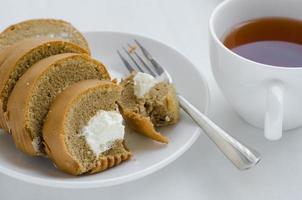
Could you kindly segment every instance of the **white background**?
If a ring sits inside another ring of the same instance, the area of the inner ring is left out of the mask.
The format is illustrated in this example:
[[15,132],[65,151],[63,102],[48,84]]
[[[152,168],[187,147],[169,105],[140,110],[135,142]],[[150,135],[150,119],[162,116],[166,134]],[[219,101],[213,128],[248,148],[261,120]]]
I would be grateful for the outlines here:
[[0,174],[0,200],[7,200],[21,199],[25,200],[70,199],[117,199],[121,200],[162,199],[209,199],[213,200],[224,199],[242,199],[246,200],[253,199],[292,199],[297,200],[302,198],[302,139],[301,128],[285,135],[281,141],[275,142],[266,142],[262,135],[262,131],[252,127],[239,118],[230,107],[219,91],[213,79],[210,68],[208,49],[208,33],[207,24],[211,11],[221,0],[104,0],[62,1],[25,0],[21,1],[13,0],[2,1],[0,8],[0,26],[1,30],[11,23],[30,18],[43,17],[61,18],[69,21],[82,31],[110,30],[137,33],[157,39],[179,50],[193,62],[201,73],[205,75],[209,82],[212,101],[211,100],[210,115],[214,121],[236,137],[260,151],[263,156],[263,161],[256,167],[248,171],[241,172],[234,168],[213,145],[205,135],[201,135],[192,148],[176,161],[162,170],[140,180],[113,187],[84,190],[57,189],[33,185],[21,182]]

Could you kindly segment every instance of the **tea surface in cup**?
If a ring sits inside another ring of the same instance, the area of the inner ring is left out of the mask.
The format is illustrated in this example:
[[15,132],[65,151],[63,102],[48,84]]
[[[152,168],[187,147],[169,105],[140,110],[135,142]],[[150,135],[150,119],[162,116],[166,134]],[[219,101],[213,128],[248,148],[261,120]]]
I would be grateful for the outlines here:
[[272,17],[268,18],[260,18],[246,21],[236,26],[226,34],[223,41],[225,46],[237,54],[250,60],[261,63],[275,66],[288,67],[302,67],[302,21],[290,18],[276,17]]

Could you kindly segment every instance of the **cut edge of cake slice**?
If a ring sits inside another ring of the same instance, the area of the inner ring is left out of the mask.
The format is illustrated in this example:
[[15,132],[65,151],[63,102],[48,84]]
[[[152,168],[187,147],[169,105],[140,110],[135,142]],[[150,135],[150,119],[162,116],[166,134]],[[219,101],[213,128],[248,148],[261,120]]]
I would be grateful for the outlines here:
[[167,126],[177,123],[179,119],[179,107],[174,86],[164,81],[158,81],[150,75],[138,72],[134,72],[119,83],[123,88],[120,100],[118,101],[119,109],[128,125],[137,132],[159,142],[168,143],[168,138],[156,130],[156,127]]
[[[74,175],[89,174],[97,173],[118,165],[131,158],[132,154],[125,145],[123,137],[124,133],[124,128],[121,121],[122,117],[116,110],[116,102],[120,96],[121,88],[114,83],[109,81],[90,80],[86,80],[74,84],[65,89],[62,93],[58,95],[52,104],[49,112],[46,118],[43,129],[43,135],[46,151],[51,160],[54,162],[55,166],[67,173]],[[105,115],[99,119],[100,113]],[[113,116],[105,114],[110,112]],[[117,117],[119,121],[113,120]],[[101,133],[100,131],[106,131]]]

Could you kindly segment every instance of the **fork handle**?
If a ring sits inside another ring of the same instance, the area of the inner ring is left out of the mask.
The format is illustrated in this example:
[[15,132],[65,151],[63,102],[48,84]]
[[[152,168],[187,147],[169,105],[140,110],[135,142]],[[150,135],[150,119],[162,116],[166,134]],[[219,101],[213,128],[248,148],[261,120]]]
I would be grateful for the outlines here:
[[237,168],[241,170],[248,169],[257,164],[261,159],[260,154],[256,151],[246,146],[234,138],[218,126],[183,97],[181,95],[177,95],[181,107],[196,123],[207,135],[217,146],[224,154]]

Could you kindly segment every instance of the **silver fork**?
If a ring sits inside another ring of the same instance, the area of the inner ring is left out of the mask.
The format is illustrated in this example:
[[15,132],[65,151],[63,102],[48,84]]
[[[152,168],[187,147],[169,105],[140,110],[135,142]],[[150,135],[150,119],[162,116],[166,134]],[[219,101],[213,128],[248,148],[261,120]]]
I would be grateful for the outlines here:
[[[179,94],[177,94],[178,99],[180,106],[196,123],[207,135],[217,146],[224,154],[237,168],[241,170],[248,169],[257,164],[261,160],[261,156],[257,151],[253,150],[237,140],[230,135],[212,121],[195,107],[187,100]],[[130,73],[137,70],[141,72],[147,73],[152,75],[157,78],[173,83],[172,79],[170,75],[151,55],[141,43],[134,39],[136,45],[140,50],[145,58],[145,61],[142,56],[141,57],[135,49],[131,53],[124,47],[122,48],[125,54],[129,57],[131,61],[136,67],[136,70],[129,62],[118,49],[117,52],[122,61]],[[133,48],[129,43],[128,48]]]

